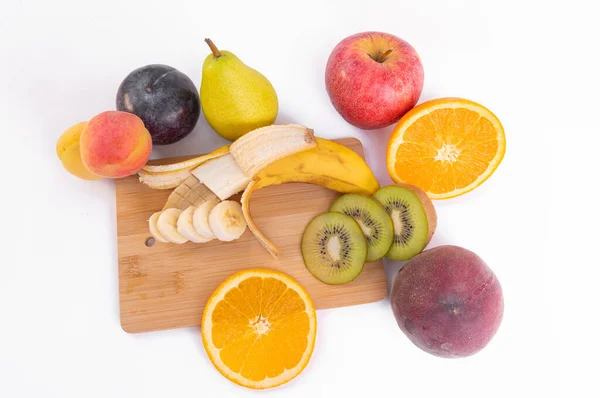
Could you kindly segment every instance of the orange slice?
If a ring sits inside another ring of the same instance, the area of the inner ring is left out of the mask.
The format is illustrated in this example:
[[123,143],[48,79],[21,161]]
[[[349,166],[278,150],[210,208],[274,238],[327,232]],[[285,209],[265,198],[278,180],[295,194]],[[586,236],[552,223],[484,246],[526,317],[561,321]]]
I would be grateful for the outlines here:
[[316,316],[313,304],[307,293],[298,282],[283,273],[261,269],[241,271],[230,277],[217,288],[208,301],[203,313],[201,330],[204,347],[212,363],[222,375],[235,383],[248,388],[263,389],[275,387],[291,380],[301,373],[308,363],[313,351],[316,334]]
[[458,196],[473,190],[491,176],[500,163],[505,153],[505,137],[503,128],[499,120],[491,111],[479,104],[465,99],[455,98],[442,98],[425,102],[417,106],[403,116],[395,128],[390,138],[387,153],[387,166],[390,176],[396,183],[405,183],[420,187],[433,199],[445,199]]

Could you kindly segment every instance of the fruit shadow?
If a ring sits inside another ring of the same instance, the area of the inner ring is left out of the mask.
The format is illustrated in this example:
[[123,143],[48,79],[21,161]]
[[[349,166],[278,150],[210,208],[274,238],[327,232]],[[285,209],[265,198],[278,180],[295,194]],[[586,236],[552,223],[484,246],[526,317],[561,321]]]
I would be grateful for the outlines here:
[[385,186],[393,183],[387,171],[386,162],[386,156],[388,141],[394,126],[389,126],[384,128],[372,130],[363,130],[354,128],[357,137],[362,143],[366,161],[381,186]]
[[425,86],[420,96],[419,100],[415,106],[427,101],[439,98],[446,97],[440,95],[436,92],[433,91],[429,89]]
[[280,110],[278,114],[276,119],[275,124],[301,124],[294,117],[290,115],[286,112]]
[[231,142],[218,135],[209,124],[204,116],[202,112],[199,120],[191,133],[181,140],[175,143],[168,145],[154,145],[151,159],[157,159],[166,158],[179,156],[196,155],[204,154],[231,143]]

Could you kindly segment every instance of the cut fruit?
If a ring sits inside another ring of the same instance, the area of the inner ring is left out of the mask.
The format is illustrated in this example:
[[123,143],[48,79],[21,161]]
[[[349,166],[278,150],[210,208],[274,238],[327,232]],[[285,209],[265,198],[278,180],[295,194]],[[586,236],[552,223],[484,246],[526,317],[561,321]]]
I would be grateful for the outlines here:
[[181,210],[173,208],[171,208],[162,211],[158,218],[157,223],[157,228],[160,233],[165,238],[171,243],[182,244],[187,242],[188,240],[177,231],[177,220],[181,214]]
[[218,200],[217,196],[207,187],[203,184],[194,176],[191,175],[170,194],[164,207],[164,209],[171,208],[176,208],[181,210],[185,210],[190,206],[198,206],[203,203],[212,200]]
[[347,194],[342,196],[334,202],[330,209],[331,212],[336,212],[343,213],[353,218],[359,225],[366,239],[367,245],[367,254],[366,261],[374,261],[383,257],[389,250],[392,244],[394,233],[393,223],[389,215],[380,203],[366,196],[355,194]]
[[324,283],[334,285],[347,283],[353,280],[362,272],[367,252],[366,240],[358,223],[351,217],[341,213],[328,212],[320,215],[311,220],[303,234],[301,247],[305,265],[311,274]]
[[[146,171],[141,180],[148,185],[160,189],[171,187],[185,178],[170,195],[164,208],[177,208],[183,211],[190,206],[198,206],[202,203],[217,197],[224,200],[241,191],[246,187],[255,174],[270,164],[287,156],[307,150],[315,148],[317,144],[312,130],[300,125],[274,125],[257,129],[236,140],[229,148],[225,147],[210,154],[196,159],[203,159],[201,164],[196,167],[191,165],[195,162],[183,162],[173,165],[154,166],[151,172]],[[152,173],[173,166],[166,172],[161,172],[158,176]],[[192,167],[188,176],[186,167]]]
[[275,271],[258,269],[240,272],[230,277],[219,286],[208,300],[202,316],[201,329],[203,344],[209,358],[218,371],[225,377],[236,384],[253,389],[265,389],[275,387],[290,381],[303,371],[309,361],[313,351],[316,334],[316,316],[313,304],[307,293],[298,282],[285,274]]
[[412,185],[399,183],[395,185],[408,189],[414,193],[419,199],[424,209],[427,216],[428,222],[428,233],[426,241],[426,245],[429,243],[437,227],[437,214],[434,206],[431,199],[429,197],[421,188]]
[[198,167],[192,171],[193,176],[208,188],[221,200],[225,200],[237,193],[243,191],[250,181],[237,164],[231,154],[228,154],[212,160]]
[[149,219],[149,230],[152,236],[157,240],[164,243],[169,243],[169,242],[159,231],[157,226],[157,222],[159,217],[162,212],[155,212]]
[[247,226],[240,203],[233,201],[224,201],[211,208],[208,219],[210,228],[217,239],[228,242],[238,239],[244,232]]
[[193,216],[197,207],[191,206],[185,210],[181,213],[177,221],[177,231],[184,237],[190,241],[196,243],[205,243],[211,240],[204,237],[196,232],[193,223]]
[[208,218],[211,210],[219,203],[219,199],[215,198],[203,203],[198,206],[194,212],[193,217],[193,226],[197,233],[207,239],[212,240],[216,238],[211,229],[210,228]]
[[394,260],[406,260],[413,257],[424,249],[428,241],[429,231],[429,223],[427,214],[424,207],[419,198],[413,191],[408,188],[400,186],[387,186],[377,191],[374,196],[383,206],[392,219],[394,230],[393,242],[388,253],[384,256]]
[[491,176],[502,160],[505,152],[505,137],[502,125],[493,113],[481,105],[469,100],[457,98],[441,98],[420,104],[404,115],[398,123],[390,137],[387,153],[387,168],[392,180],[398,183],[405,183],[420,187],[433,199],[445,199],[458,196],[473,190]]

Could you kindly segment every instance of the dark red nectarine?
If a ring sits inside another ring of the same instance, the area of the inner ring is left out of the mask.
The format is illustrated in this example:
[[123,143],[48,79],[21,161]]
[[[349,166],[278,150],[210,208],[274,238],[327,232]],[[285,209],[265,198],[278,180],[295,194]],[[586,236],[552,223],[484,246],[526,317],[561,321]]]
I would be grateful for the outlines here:
[[394,279],[390,298],[393,312],[399,326],[413,343],[425,351],[440,357],[465,357],[473,354],[485,347],[495,334],[503,318],[503,298],[501,286],[495,275],[482,259],[472,252],[457,246],[441,246],[425,251],[406,262]]

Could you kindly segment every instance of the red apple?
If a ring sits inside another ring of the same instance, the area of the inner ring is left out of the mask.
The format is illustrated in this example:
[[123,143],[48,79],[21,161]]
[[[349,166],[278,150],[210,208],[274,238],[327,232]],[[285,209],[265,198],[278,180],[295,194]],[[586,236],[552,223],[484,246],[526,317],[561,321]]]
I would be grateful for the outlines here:
[[381,128],[395,123],[418,102],[423,86],[424,74],[420,59],[414,48],[407,42],[391,34],[376,32],[364,32],[347,37],[334,48],[328,60],[325,77],[327,92],[334,107],[347,122],[357,127],[367,130]]

